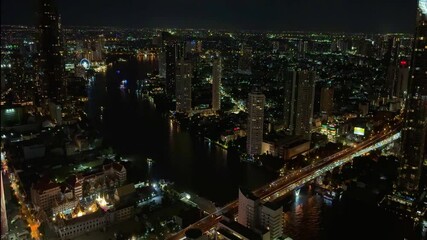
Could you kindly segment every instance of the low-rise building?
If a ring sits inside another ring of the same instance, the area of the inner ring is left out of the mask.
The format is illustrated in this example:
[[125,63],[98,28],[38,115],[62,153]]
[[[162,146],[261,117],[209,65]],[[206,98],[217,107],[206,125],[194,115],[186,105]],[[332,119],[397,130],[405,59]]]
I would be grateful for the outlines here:
[[65,220],[66,219],[57,219],[54,225],[54,229],[55,231],[61,239],[71,239],[82,234],[95,230],[104,228],[111,224],[114,220],[114,213],[107,212],[103,212],[101,208],[97,212],[79,217]]
[[30,190],[31,194],[31,200],[33,204],[41,209],[46,211],[51,209],[56,198],[60,196],[61,192],[61,189],[59,184],[46,177],[45,177],[41,179],[36,183],[32,185]]
[[216,233],[217,234],[216,239],[235,240],[270,240],[270,232],[266,229],[262,231],[252,229],[244,226],[234,221],[228,221],[222,220],[218,223]]
[[307,151],[310,149],[310,141],[301,138],[297,136],[280,136],[276,137],[266,137],[262,144],[262,153],[271,155],[277,157],[285,159],[283,160],[288,160],[292,159],[298,155]]

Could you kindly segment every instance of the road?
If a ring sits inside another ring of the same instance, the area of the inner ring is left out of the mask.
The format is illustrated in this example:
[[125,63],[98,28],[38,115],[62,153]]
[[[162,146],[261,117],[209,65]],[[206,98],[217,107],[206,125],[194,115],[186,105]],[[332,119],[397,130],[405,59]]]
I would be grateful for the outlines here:
[[40,225],[40,221],[35,217],[31,210],[26,203],[25,196],[25,195],[21,190],[19,179],[16,173],[15,172],[12,178],[12,174],[9,173],[8,176],[10,180],[11,184],[11,187],[14,193],[14,194],[17,199],[20,206],[20,212],[21,218],[27,221],[28,225],[30,228],[31,234],[31,238],[34,239],[38,240],[41,238],[41,234],[38,229]]
[[[300,186],[337,167],[349,161],[354,157],[363,154],[366,149],[367,152],[371,148],[378,148],[378,144],[393,137],[390,141],[395,140],[396,136],[399,132],[400,126],[390,130],[378,134],[351,148],[347,148],[332,155],[322,159],[308,166],[290,174],[282,177],[253,191],[254,195],[260,198],[264,201],[274,201]],[[204,232],[206,232],[217,224],[221,219],[223,214],[238,209],[238,200],[235,200],[214,213],[196,222],[167,239],[172,240],[185,239],[185,231],[191,228],[198,228]]]

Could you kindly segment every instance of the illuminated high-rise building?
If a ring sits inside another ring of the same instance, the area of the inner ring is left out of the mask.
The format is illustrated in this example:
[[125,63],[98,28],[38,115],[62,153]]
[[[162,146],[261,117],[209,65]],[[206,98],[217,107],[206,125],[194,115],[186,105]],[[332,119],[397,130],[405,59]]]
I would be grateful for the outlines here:
[[315,85],[314,83],[316,75],[314,71],[306,70],[296,70],[290,69],[283,73],[284,89],[284,123],[285,127],[291,135],[299,135],[304,137],[309,140],[311,136],[311,128],[313,115],[314,95]]
[[262,143],[263,139],[264,110],[265,104],[265,95],[261,93],[249,93],[247,106],[248,112],[247,139],[247,153],[251,155],[261,154]]
[[221,92],[220,94],[221,83],[222,73],[221,58],[216,58],[213,63],[212,76],[212,110],[216,111],[220,110],[221,106]]
[[65,85],[63,57],[63,38],[61,29],[60,16],[59,16],[55,0],[39,0],[39,22],[38,27],[40,36],[39,37],[39,56],[40,70],[41,92],[42,98],[54,102],[58,103],[64,100],[65,94]]
[[192,69],[192,64],[189,60],[180,59],[177,64],[176,83],[176,112],[190,113],[192,108],[192,93],[191,95],[192,88],[191,83],[192,85],[192,76],[193,78]]
[[401,60],[398,68],[396,78],[394,84],[394,96],[401,98],[405,97],[407,95],[409,75],[409,65],[407,61],[405,60]]
[[402,145],[401,164],[398,179],[396,186],[396,192],[405,199],[410,201],[417,197],[419,193],[419,188],[422,165],[426,148],[425,142],[427,126],[427,0],[418,0],[418,6],[414,47],[412,56],[407,98],[406,99],[404,117],[404,124],[402,132]]

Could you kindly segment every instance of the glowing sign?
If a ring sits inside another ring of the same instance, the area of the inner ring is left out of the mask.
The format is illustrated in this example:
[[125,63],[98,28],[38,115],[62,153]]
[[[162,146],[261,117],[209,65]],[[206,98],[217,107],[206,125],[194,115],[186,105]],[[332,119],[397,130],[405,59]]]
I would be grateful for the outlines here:
[[422,14],[427,15],[427,0],[419,0],[419,9],[420,9]]
[[90,63],[88,59],[84,58],[80,61],[80,65],[86,70],[87,70],[89,69],[91,64]]
[[354,133],[355,135],[359,135],[364,136],[365,134],[365,129],[363,128],[358,127],[354,127]]

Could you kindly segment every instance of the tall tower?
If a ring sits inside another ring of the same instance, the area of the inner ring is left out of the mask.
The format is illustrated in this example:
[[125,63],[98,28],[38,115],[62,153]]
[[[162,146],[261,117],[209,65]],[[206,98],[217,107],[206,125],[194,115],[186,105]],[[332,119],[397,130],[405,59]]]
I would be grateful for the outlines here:
[[306,70],[293,70],[291,69],[283,74],[284,86],[285,91],[284,96],[284,119],[285,127],[289,130],[289,134],[302,136],[310,140],[313,113],[314,97],[314,93],[315,87],[314,83],[316,75],[314,71]]
[[320,102],[320,109],[321,113],[326,114],[328,117],[332,113],[334,105],[334,88],[330,87],[323,87],[322,89],[321,87]]
[[39,32],[39,55],[41,75],[40,77],[41,81],[41,94],[43,99],[48,99],[52,102],[58,103],[64,100],[65,94],[64,69],[63,58],[63,40],[60,19],[55,0],[39,0],[39,26],[38,24]]
[[8,232],[8,223],[6,211],[5,200],[4,192],[3,179],[3,174],[0,170],[0,192],[1,210],[1,239],[4,239]]
[[175,44],[169,44],[165,46],[165,60],[166,68],[165,66],[166,74],[166,92],[170,95],[172,95],[175,88],[176,80],[176,53],[177,49]]
[[251,72],[252,54],[252,49],[250,46],[242,45],[242,47],[239,60],[238,63],[238,71],[240,74],[244,74],[249,75],[253,72]]
[[249,93],[247,107],[249,115],[248,115],[247,138],[247,153],[251,155],[261,154],[261,150],[263,138],[264,109],[265,105],[265,95],[261,93]]
[[222,73],[221,58],[216,58],[213,63],[212,76],[212,110],[216,111],[220,110],[221,106],[220,92],[221,84]]
[[402,98],[406,96],[408,88],[409,72],[409,68],[408,63],[407,61],[402,59],[399,64],[399,69],[398,67],[396,79],[394,86],[394,96],[399,97],[397,98]]
[[401,162],[396,190],[400,195],[413,199],[417,197],[419,193],[419,186],[421,173],[421,169],[426,147],[425,142],[427,126],[427,0],[418,0],[418,6],[414,46],[414,50],[412,56],[409,82],[404,115],[404,126],[402,132],[402,149]]
[[163,51],[159,53],[158,59],[159,67],[158,65],[159,71],[159,77],[162,78],[166,78],[166,53]]
[[193,74],[192,73],[192,65],[190,61],[181,59],[182,60],[178,61],[176,78],[176,112],[190,113],[192,108],[192,103],[191,86]]

